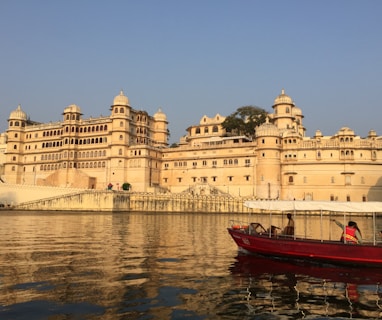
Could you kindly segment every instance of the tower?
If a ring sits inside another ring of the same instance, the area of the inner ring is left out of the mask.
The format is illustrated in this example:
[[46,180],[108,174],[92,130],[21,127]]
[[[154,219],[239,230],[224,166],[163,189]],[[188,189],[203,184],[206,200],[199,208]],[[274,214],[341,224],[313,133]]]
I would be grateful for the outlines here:
[[6,160],[4,166],[4,173],[7,178],[7,182],[10,183],[20,184],[24,183],[23,179],[25,168],[23,165],[23,159],[24,141],[25,139],[24,134],[27,121],[27,117],[26,113],[22,110],[20,105],[18,105],[17,109],[11,112],[8,121],[8,131],[7,129],[8,140],[6,154]]
[[281,183],[281,168],[280,153],[282,144],[280,131],[278,129],[274,124],[270,123],[268,117],[266,121],[256,129],[257,153],[256,180],[256,197],[260,199],[279,199],[281,191],[280,189]]
[[301,136],[305,136],[305,129],[302,124],[303,115],[300,108],[296,107],[291,97],[286,94],[284,89],[282,89],[281,94],[277,96],[272,107],[274,111],[272,119],[277,128],[281,130],[292,130],[299,133]]
[[157,112],[153,115],[154,121],[154,123],[153,142],[155,146],[159,146],[163,147],[167,146],[168,142],[169,133],[168,130],[168,123],[167,119],[166,114],[162,112],[161,108],[159,108]]

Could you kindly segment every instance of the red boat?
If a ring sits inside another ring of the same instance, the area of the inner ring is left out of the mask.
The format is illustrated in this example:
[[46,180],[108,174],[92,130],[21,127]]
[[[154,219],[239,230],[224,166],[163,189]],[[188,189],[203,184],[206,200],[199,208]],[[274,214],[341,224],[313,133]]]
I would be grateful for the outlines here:
[[[266,229],[259,223],[255,222],[247,224],[237,224],[234,221],[228,229],[229,233],[238,246],[241,251],[269,256],[282,257],[337,264],[348,264],[364,266],[382,266],[382,247],[376,239],[377,231],[374,230],[373,241],[355,245],[338,240],[313,239],[306,237],[302,237],[295,235],[289,235],[277,234],[274,227]],[[265,210],[270,213],[279,212],[293,212],[294,216],[302,212],[311,214],[319,214],[322,220],[332,212],[345,214],[354,213],[372,214],[375,227],[375,213],[382,213],[382,202],[329,202],[307,201],[246,201],[245,206],[249,208],[257,209],[257,213]]]

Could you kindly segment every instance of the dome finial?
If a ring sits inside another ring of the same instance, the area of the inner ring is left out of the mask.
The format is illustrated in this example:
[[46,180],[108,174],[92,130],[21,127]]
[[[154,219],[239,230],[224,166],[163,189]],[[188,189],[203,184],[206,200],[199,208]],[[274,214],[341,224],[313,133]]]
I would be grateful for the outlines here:
[[123,90],[121,89],[119,94],[114,98],[113,105],[129,106],[129,101],[127,97],[124,94]]
[[27,120],[27,116],[25,112],[21,109],[21,104],[19,104],[15,110],[10,113],[10,117],[8,118],[12,119]]
[[274,102],[274,106],[280,104],[289,104],[294,105],[293,101],[285,92],[284,88],[283,88],[280,95],[277,96]]

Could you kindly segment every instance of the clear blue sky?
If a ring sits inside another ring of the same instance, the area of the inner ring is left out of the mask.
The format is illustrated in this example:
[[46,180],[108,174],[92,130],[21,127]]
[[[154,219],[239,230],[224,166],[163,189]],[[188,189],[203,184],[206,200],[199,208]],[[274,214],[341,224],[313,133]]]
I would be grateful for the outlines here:
[[275,98],[284,88],[304,114],[304,124],[310,137],[319,128],[324,135],[334,135],[343,125],[352,128],[358,136],[366,136],[370,129],[376,130],[378,135],[382,135],[382,18],[382,0],[262,0],[135,0],[107,1],[85,0],[0,0],[0,132],[6,131],[8,114],[20,104],[32,120],[43,122],[58,121],[65,107],[73,103],[79,105],[86,118],[110,114],[109,108],[121,88],[128,97],[132,108],[146,110],[152,115],[161,107],[168,117],[171,136],[170,142],[177,142],[188,126],[197,124],[203,115],[213,117],[217,112],[225,117],[243,105],[255,105],[270,111]]

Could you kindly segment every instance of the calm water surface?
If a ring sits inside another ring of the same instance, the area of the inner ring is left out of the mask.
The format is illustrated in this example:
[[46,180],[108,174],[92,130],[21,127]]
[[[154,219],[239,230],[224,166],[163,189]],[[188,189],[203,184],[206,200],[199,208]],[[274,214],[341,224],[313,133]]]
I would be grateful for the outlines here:
[[[240,255],[226,230],[229,220],[234,216],[223,214],[146,214],[116,213],[112,214],[76,213],[25,213],[0,211],[0,319],[273,319],[306,319],[349,318],[375,319],[382,318],[382,270],[322,267]],[[371,230],[371,219],[357,219],[365,234]],[[317,220],[296,221],[296,228],[303,224],[316,231]],[[280,217],[274,217],[272,223],[281,226],[287,222]],[[260,216],[258,220],[269,226],[269,217]],[[339,230],[333,227],[333,237],[339,237]],[[245,214],[234,219],[247,219]]]

